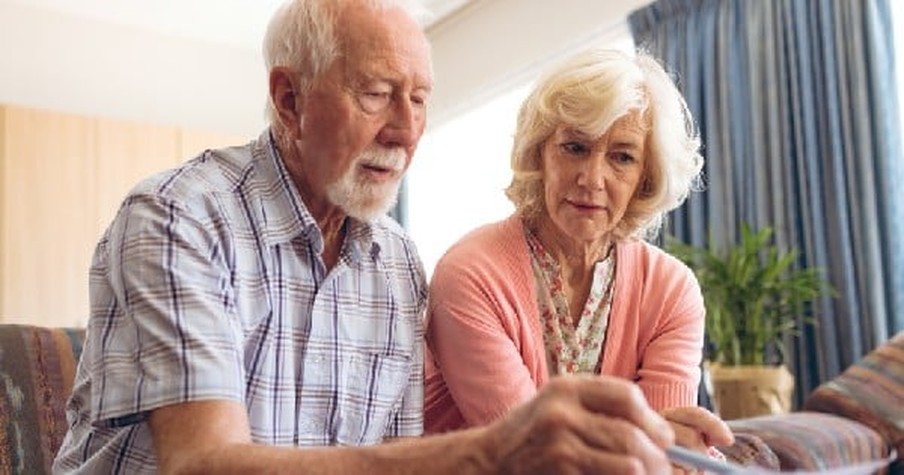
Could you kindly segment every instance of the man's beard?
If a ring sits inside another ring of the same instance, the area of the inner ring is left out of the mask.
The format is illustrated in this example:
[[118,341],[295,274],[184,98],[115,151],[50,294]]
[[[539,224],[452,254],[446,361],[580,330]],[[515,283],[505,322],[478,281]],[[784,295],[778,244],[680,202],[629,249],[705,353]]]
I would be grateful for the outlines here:
[[[339,207],[348,215],[359,220],[369,222],[374,220],[387,213],[397,202],[399,187],[401,180],[401,173],[405,167],[406,154],[404,150],[400,148],[387,149],[376,147],[371,147],[363,152],[351,165],[348,170],[340,179],[326,187],[327,196],[332,204]],[[397,177],[382,183],[370,181],[361,171],[361,164],[376,166],[393,170],[398,173]]]

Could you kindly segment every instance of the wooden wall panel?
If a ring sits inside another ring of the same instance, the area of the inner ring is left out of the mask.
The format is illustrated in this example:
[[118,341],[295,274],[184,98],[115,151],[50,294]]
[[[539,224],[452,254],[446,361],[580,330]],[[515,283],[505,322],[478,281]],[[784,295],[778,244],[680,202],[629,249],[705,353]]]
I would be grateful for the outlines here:
[[180,163],[194,158],[207,149],[220,148],[245,144],[255,137],[249,137],[247,138],[193,131],[181,130],[179,134],[180,151],[179,149]]
[[155,173],[174,167],[178,162],[178,132],[176,128],[144,125],[104,119],[98,121],[97,134],[97,205],[95,227],[98,239],[115,215],[124,197],[139,182]]
[[6,181],[7,175],[5,171],[7,161],[6,154],[6,117],[8,113],[8,107],[4,106],[0,106],[0,323],[3,322],[4,311],[5,307],[4,303],[5,297],[6,262],[6,239],[7,230],[4,221],[6,201],[5,192],[8,188]]
[[94,187],[96,121],[92,119],[8,106],[5,113],[4,138],[2,227],[3,231],[3,307],[0,316],[3,322],[25,322],[53,326],[84,324],[87,314],[86,278],[94,239],[95,192]]
[[180,129],[69,115],[52,112],[0,105],[0,323],[26,323],[50,326],[85,326],[88,315],[88,275],[94,247],[113,218],[127,192],[143,179],[157,172],[176,166],[206,149],[246,143],[247,139]]

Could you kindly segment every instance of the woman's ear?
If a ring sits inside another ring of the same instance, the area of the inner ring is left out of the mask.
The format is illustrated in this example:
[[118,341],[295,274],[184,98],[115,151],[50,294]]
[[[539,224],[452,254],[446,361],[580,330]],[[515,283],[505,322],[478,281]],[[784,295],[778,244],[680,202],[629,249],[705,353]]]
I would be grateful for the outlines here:
[[645,199],[650,197],[653,195],[654,189],[655,184],[649,172],[645,172],[638,185],[636,189],[634,197],[640,199]]
[[656,191],[657,184],[655,181],[660,162],[653,156],[653,152],[649,149],[650,139],[649,134],[645,142],[644,152],[645,154],[644,161],[644,169],[635,193],[636,197],[643,199],[651,197]]
[[274,67],[269,73],[269,91],[271,103],[275,109],[276,117],[284,128],[288,130],[297,130],[302,118],[301,114],[304,98],[300,88],[300,82],[297,74],[285,67]]

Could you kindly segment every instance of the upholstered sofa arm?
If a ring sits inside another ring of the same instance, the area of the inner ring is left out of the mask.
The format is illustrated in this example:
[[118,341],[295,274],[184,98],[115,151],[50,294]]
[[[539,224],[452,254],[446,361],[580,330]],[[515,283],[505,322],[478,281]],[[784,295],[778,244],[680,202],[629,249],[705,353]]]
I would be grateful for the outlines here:
[[65,406],[72,389],[76,364],[80,355],[85,333],[83,329],[55,329],[24,325],[0,324],[0,473],[44,474],[50,472],[53,459],[67,430]]
[[[787,414],[751,418],[727,421],[736,436],[735,445],[721,449],[728,459],[746,465],[757,465],[772,469],[788,470],[822,470],[880,459],[889,454],[889,445],[880,433],[859,422],[836,415],[813,412],[796,412]],[[750,440],[761,441],[762,445],[752,444]],[[751,454],[751,446],[758,450]]]
[[837,377],[823,384],[810,394],[802,406],[806,410],[824,412],[834,414],[858,421],[878,431],[891,446],[896,449],[899,458],[904,457],[904,332],[901,332],[872,351]]
[[885,458],[895,450],[899,459],[890,473],[904,473],[904,399],[904,331],[876,348],[838,376],[819,387],[808,396],[800,412],[728,421],[737,438],[733,446],[720,448],[730,460],[746,465],[757,465],[774,469],[776,459],[781,470],[819,470],[838,467]]

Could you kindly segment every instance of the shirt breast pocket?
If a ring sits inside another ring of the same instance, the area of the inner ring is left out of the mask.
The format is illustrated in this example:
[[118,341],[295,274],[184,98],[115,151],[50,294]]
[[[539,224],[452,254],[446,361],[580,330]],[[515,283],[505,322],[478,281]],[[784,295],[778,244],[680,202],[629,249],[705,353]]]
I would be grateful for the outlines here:
[[411,357],[404,355],[392,355],[368,353],[354,353],[347,361],[344,381],[340,388],[336,438],[339,445],[374,445],[382,441],[392,418],[400,408],[406,390],[411,369]]

